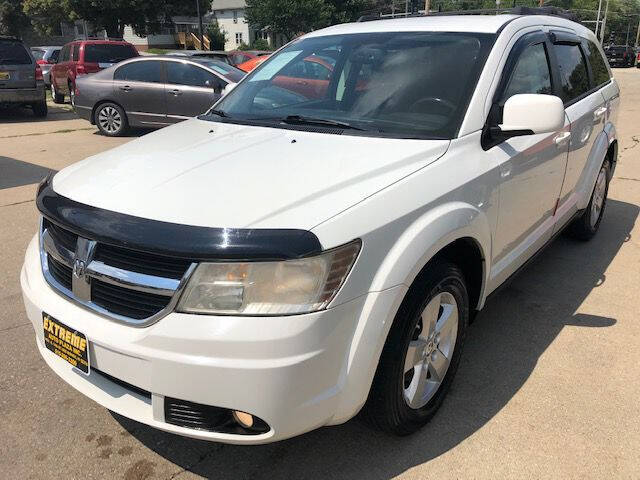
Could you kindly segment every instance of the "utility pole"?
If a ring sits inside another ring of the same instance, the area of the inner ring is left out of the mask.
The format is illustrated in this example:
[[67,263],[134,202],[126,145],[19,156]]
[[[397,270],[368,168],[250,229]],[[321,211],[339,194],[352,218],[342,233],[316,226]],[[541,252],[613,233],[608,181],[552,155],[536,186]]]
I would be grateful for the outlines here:
[[196,0],[197,13],[199,24],[199,31],[200,49],[204,51],[203,32],[203,26],[202,17],[200,9],[200,0]]
[[608,10],[609,4],[609,0],[607,0],[605,8],[605,11],[602,25],[600,33],[600,40],[601,44],[604,44],[604,38],[606,25]]
[[595,35],[597,39],[598,38],[598,34],[600,21],[601,10],[602,4],[602,0],[599,0],[597,15],[595,31]]
[[625,46],[629,46],[629,42],[630,26],[630,19],[628,19],[628,25],[626,39]]
[[636,36],[635,47],[637,48],[639,43],[640,37],[640,17],[639,19],[638,28]]
[[430,7],[430,0],[425,0],[425,15],[429,15]]

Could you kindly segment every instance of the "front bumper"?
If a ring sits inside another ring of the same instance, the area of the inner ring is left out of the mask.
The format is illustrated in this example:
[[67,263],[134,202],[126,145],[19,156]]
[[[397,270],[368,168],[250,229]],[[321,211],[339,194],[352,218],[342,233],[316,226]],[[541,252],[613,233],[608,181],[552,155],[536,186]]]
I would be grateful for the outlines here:
[[36,88],[3,89],[0,89],[0,104],[5,103],[31,103],[40,102],[46,99],[45,95],[44,82],[39,82]]
[[[46,363],[64,380],[79,391],[107,408],[132,419],[166,431],[195,438],[242,444],[266,443],[294,436],[324,425],[342,422],[354,415],[366,399],[369,385],[363,385],[373,374],[376,365],[368,359],[364,363],[371,371],[355,367],[357,379],[349,373],[349,364],[355,365],[353,342],[360,319],[376,314],[372,304],[384,306],[385,313],[378,323],[384,324],[397,292],[393,290],[365,295],[326,311],[286,317],[245,317],[192,315],[172,313],[150,327],[137,328],[115,323],[70,302],[59,295],[45,282],[40,266],[37,239],[34,238],[28,248],[20,277],[27,314],[34,327],[39,350]],[[164,422],[164,397],[170,397],[250,413],[263,419],[271,428],[267,433],[256,435],[229,434],[181,427]],[[44,347],[42,320],[43,311],[85,334],[89,341],[91,372],[89,376],[81,374]],[[97,373],[96,369],[152,394],[150,399]],[[346,387],[355,383],[348,395],[344,395]],[[370,352],[369,346],[355,350]],[[377,302],[378,297],[385,297],[387,301]],[[351,399],[345,407],[345,397]]]
[[79,105],[77,98],[74,98],[73,107],[74,112],[78,117],[89,121],[93,124],[92,108]]

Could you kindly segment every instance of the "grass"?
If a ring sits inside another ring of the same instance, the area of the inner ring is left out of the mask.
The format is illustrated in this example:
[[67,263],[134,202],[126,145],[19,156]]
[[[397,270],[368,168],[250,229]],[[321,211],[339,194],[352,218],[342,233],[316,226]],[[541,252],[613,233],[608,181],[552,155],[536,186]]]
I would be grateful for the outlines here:
[[150,54],[160,55],[165,54],[170,51],[169,49],[155,48],[151,48],[146,51]]

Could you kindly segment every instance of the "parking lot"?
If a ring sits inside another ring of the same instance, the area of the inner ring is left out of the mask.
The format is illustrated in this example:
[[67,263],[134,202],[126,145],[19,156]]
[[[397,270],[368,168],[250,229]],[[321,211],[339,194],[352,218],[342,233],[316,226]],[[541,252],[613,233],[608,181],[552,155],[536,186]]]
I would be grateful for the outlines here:
[[578,243],[561,236],[503,291],[492,299],[470,328],[462,362],[451,393],[431,424],[413,436],[398,439],[376,432],[357,419],[269,446],[243,447],[195,441],[164,433],[109,412],[81,395],[51,372],[37,352],[32,326],[26,318],[20,292],[19,275],[25,247],[37,229],[38,215],[33,201],[37,182],[51,170],[59,170],[91,155],[135,139],[143,130],[124,138],[101,137],[94,126],[75,117],[69,106],[49,104],[49,118],[36,121],[29,110],[0,112],[0,478],[122,478],[126,479],[247,478],[378,478],[640,478],[640,240],[640,162],[640,68],[614,70],[622,89],[622,109],[619,120],[620,153],[601,230],[591,243]]

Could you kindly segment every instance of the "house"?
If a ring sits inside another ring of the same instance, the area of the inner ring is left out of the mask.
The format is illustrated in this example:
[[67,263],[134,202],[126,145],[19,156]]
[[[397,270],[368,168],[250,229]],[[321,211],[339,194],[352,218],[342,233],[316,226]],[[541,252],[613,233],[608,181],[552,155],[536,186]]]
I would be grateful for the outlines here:
[[237,49],[242,43],[250,44],[256,39],[256,32],[250,28],[245,19],[246,2],[243,0],[213,0],[211,8],[213,15],[217,21],[220,29],[226,33],[226,37],[225,50],[232,50]]

